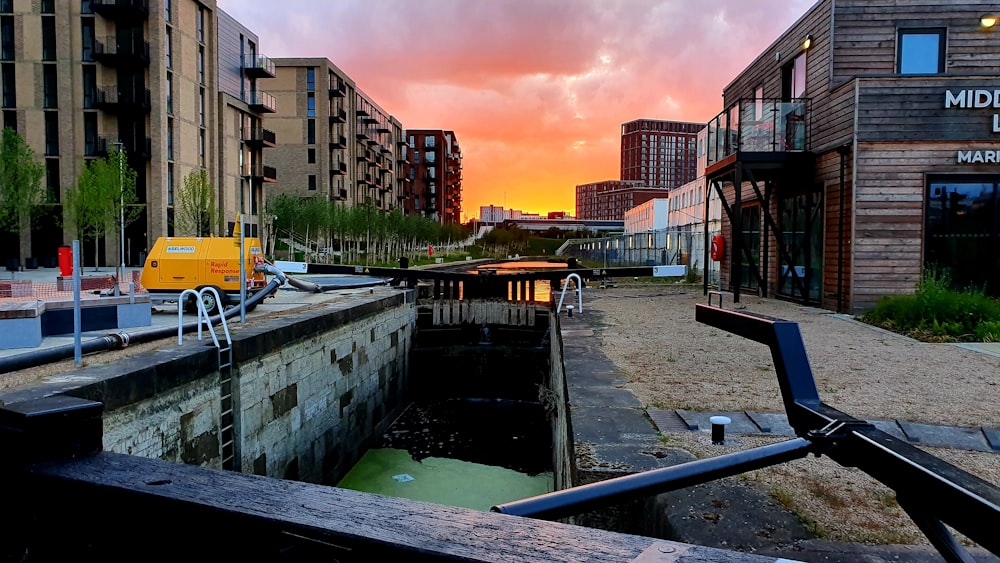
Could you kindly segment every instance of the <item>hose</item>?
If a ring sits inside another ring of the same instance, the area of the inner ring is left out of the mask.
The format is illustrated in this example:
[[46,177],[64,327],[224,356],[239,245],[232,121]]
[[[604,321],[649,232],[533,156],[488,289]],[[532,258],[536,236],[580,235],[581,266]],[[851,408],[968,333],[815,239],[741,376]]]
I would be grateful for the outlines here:
[[[131,344],[143,343],[171,337],[177,334],[177,326],[165,326],[131,332],[119,332],[110,334],[81,343],[81,354],[122,349]],[[0,358],[0,374],[16,371],[55,362],[75,356],[75,344],[67,344],[50,348]],[[250,308],[278,289],[287,279],[281,272],[275,269],[278,274],[261,290],[257,292],[246,301],[246,307]],[[200,322],[193,321],[182,326],[182,332],[191,332],[198,329]],[[223,313],[227,319],[239,314],[239,307],[234,307]],[[214,324],[219,321],[221,315],[210,316],[210,322]]]

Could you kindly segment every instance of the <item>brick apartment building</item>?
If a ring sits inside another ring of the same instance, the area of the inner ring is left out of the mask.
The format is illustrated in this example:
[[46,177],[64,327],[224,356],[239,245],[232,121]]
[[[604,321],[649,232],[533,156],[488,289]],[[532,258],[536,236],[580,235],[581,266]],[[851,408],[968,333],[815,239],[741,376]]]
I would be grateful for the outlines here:
[[408,151],[406,167],[406,176],[410,181],[410,191],[405,199],[406,213],[417,213],[437,221],[441,224],[460,223],[461,219],[462,175],[462,154],[454,131],[422,129],[409,129],[405,132]]
[[621,137],[621,180],[626,181],[637,181],[648,187],[669,190],[696,179],[696,148],[698,131],[704,128],[705,124],[662,120],[640,119],[622,124]]
[[275,131],[278,147],[273,151],[280,178],[273,193],[288,193],[343,202],[350,206],[368,204],[385,211],[401,208],[406,189],[403,171],[405,149],[401,123],[360,90],[352,79],[326,58],[275,58],[276,76],[271,89],[278,101],[279,110],[266,119],[266,125]]
[[576,202],[575,217],[582,220],[624,220],[626,211],[636,206],[652,199],[666,197],[669,192],[665,189],[651,189],[640,181],[613,180],[576,185]]
[[[255,180],[264,182],[263,149],[267,145],[260,124],[261,115],[274,109],[273,100],[257,84],[271,74],[266,57],[260,56],[257,37],[220,11],[213,0],[0,0],[0,109],[4,126],[17,130],[44,163],[46,173],[43,181],[52,203],[46,205],[30,232],[0,235],[6,258],[36,258],[43,265],[53,262],[59,246],[69,243],[75,236],[62,228],[64,211],[61,202],[89,159],[102,158],[119,143],[137,176],[137,200],[145,212],[125,230],[125,263],[134,266],[157,237],[171,234],[173,198],[184,177],[193,170],[207,169],[218,192],[218,202],[225,221],[235,221],[242,188]],[[101,240],[96,251],[101,264],[119,263],[119,237],[117,233]],[[94,244],[82,245],[86,263],[94,264]]]

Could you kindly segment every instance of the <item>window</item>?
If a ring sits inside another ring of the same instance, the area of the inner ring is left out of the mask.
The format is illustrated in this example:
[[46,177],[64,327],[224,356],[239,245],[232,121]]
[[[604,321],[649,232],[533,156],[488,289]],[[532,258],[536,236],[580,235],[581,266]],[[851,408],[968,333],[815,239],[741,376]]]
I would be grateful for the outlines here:
[[60,190],[59,167],[59,159],[46,159],[46,187],[49,202],[55,203],[59,203],[61,198]]
[[196,15],[197,38],[200,43],[205,43],[205,12],[204,8],[199,6]]
[[2,106],[6,108],[12,108],[16,106],[15,67],[13,63],[3,63],[0,67],[0,78],[2,78]]
[[[82,57],[83,61],[93,61],[93,51],[95,39],[95,28],[94,19],[89,17],[81,19],[82,43]],[[168,32],[168,48],[169,46],[169,30]],[[169,65],[169,54],[168,56],[168,67]]]
[[754,97],[755,99],[754,118],[756,122],[762,120],[764,112],[763,103],[763,86],[761,85],[755,89]]
[[436,153],[432,152],[426,152],[425,157],[425,162],[429,164],[433,164],[436,160]]
[[13,16],[2,16],[0,19],[0,59],[8,61],[14,60],[15,56],[14,21]]
[[3,110],[3,127],[12,129],[16,132],[18,130],[17,123],[17,114],[15,110]]
[[311,92],[307,94],[307,117],[316,117],[316,103],[315,94]]
[[45,155],[50,156],[58,156],[59,152],[59,136],[58,113],[53,111],[45,112]]
[[56,58],[56,41],[55,20],[55,16],[46,16],[42,18],[42,60],[47,61],[54,61]]
[[206,108],[205,89],[203,88],[199,88],[199,125],[203,128],[206,124],[205,112]]
[[897,69],[899,74],[940,74],[944,72],[945,32],[944,28],[927,28],[923,29],[900,29],[898,33],[897,50]]
[[167,145],[167,160],[174,160],[173,147],[173,119],[168,118],[167,123],[167,137],[166,141]]
[[205,51],[203,46],[199,46],[198,53],[198,59],[197,63],[198,67],[198,79],[200,84],[205,84]]
[[98,124],[96,112],[84,112],[85,156],[98,156]]
[[435,138],[432,136],[426,136],[424,139],[425,143],[425,147],[435,147]]
[[13,0],[0,0],[0,12],[5,13],[13,13]]
[[168,163],[167,168],[167,205],[174,205],[174,163]]
[[171,72],[167,72],[166,79],[166,84],[165,88],[166,92],[166,107],[168,115],[173,113],[173,106],[172,102],[173,94],[173,75]]
[[782,69],[782,98],[785,102],[804,97],[807,88],[806,79],[806,71],[807,63],[806,52],[802,52],[794,58],[792,62],[786,65]]
[[306,144],[315,144],[316,130],[316,124],[315,119],[307,119],[307,137]]
[[172,21],[171,6],[172,8],[172,0],[164,0],[165,12],[165,19],[168,23]]
[[206,133],[204,129],[199,130],[199,165],[204,168],[206,165],[205,161],[206,157]]
[[307,88],[305,88],[309,91],[315,91],[315,69],[310,67],[311,68],[307,68]]
[[308,175],[307,180],[308,178],[308,190],[313,191],[317,190],[316,176],[314,175]]
[[43,65],[43,108],[50,109],[58,108],[58,99],[57,92],[58,86],[57,82],[56,65],[52,64]]
[[165,41],[165,50],[166,68],[172,68],[172,33],[171,28],[168,27],[166,30]]
[[44,14],[51,14],[55,12],[54,3],[55,5],[55,0],[41,0],[40,7],[40,12]]
[[307,162],[311,164],[315,163],[316,161],[316,151],[314,148],[311,148],[307,149]]

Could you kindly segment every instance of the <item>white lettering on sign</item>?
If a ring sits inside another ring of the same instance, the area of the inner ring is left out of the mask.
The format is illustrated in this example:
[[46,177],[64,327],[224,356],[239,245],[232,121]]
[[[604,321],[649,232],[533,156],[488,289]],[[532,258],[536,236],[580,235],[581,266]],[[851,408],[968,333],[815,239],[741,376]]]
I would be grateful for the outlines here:
[[995,164],[1000,163],[1000,151],[994,150],[972,150],[968,151],[957,151],[957,163],[962,164]]
[[953,107],[964,108],[1000,108],[1000,90],[972,89],[960,90],[956,93],[948,89],[945,94],[945,109]]
[[168,253],[194,253],[196,248],[195,246],[167,246],[166,251]]

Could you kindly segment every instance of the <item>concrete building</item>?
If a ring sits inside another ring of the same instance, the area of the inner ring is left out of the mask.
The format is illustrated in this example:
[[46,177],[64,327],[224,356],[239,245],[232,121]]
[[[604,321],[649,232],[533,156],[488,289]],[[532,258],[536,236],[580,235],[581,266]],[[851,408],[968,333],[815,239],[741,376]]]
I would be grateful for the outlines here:
[[621,137],[621,180],[626,181],[637,181],[652,188],[669,189],[682,185],[693,180],[696,176],[696,134],[706,124],[662,120],[640,119],[622,124]]
[[417,213],[437,221],[442,224],[461,222],[462,169],[461,164],[462,154],[454,131],[423,129],[411,129],[406,131],[408,151],[407,166],[407,177],[410,181],[411,196],[405,199],[407,213]]
[[627,210],[652,199],[666,196],[669,192],[664,189],[650,189],[642,181],[612,180],[576,185],[576,203],[575,216],[580,219],[587,220],[604,220],[623,221]]
[[1000,49],[1000,30],[995,27],[996,2],[980,0],[943,4],[901,0],[876,5],[862,0],[820,0],[723,89],[724,111],[709,123],[707,184],[723,200],[722,233],[728,246],[722,265],[722,289],[780,297],[837,310],[858,311],[872,307],[882,295],[912,293],[926,268],[947,269],[957,285],[974,284],[996,294],[1000,289],[999,221],[1000,163],[996,157],[998,71],[993,57]]
[[668,202],[673,201],[666,198],[655,198],[638,205],[626,211],[624,217],[625,234],[629,234],[668,229]]
[[344,202],[348,206],[369,205],[385,211],[401,208],[406,193],[402,171],[405,153],[401,123],[359,89],[353,80],[326,58],[275,58],[276,76],[272,90],[279,104],[278,112],[268,117],[265,124],[274,129],[278,147],[274,149],[276,168],[280,177],[273,191]]
[[137,204],[144,206],[138,219],[126,227],[123,248],[119,247],[120,234],[109,234],[96,244],[82,244],[84,264],[118,264],[123,250],[126,265],[138,265],[157,237],[172,234],[174,197],[188,172],[205,169],[216,187],[224,221],[235,221],[241,186],[262,170],[261,145],[253,136],[259,131],[259,115],[274,108],[255,80],[267,76],[266,58],[259,56],[256,36],[217,10],[214,0],[0,0],[0,73],[3,125],[17,130],[45,163],[45,182],[51,201],[41,212],[30,233],[0,237],[7,258],[35,258],[43,265],[52,265],[59,246],[69,243],[77,234],[63,229],[65,191],[74,186],[87,160],[105,157],[111,147],[121,144],[129,166],[137,172]]

